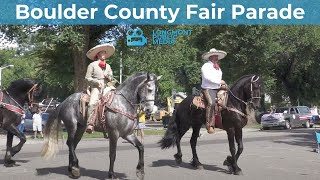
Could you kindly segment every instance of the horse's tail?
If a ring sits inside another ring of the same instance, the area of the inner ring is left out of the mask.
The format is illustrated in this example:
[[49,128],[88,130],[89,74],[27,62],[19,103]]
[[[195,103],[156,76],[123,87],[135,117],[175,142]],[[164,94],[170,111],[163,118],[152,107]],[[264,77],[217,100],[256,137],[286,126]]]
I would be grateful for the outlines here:
[[59,135],[59,130],[61,125],[61,121],[58,117],[59,111],[60,111],[60,107],[58,105],[58,107],[54,113],[51,113],[44,129],[44,144],[41,151],[41,156],[46,159],[50,159],[54,157],[59,151],[58,143]]
[[177,116],[176,115],[176,110],[175,112],[174,110],[173,115],[169,122],[168,127],[163,138],[158,142],[160,145],[161,149],[163,149],[173,147],[175,146],[176,142],[179,137],[178,127],[176,121]]

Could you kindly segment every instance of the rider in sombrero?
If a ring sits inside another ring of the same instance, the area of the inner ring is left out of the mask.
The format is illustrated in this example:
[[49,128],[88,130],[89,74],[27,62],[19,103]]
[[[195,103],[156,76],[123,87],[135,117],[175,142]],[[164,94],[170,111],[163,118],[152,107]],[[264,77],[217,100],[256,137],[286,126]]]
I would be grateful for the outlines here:
[[225,83],[222,79],[222,72],[218,64],[218,61],[224,58],[227,54],[225,51],[217,50],[213,48],[214,49],[210,49],[210,51],[203,54],[202,58],[208,61],[202,66],[201,70],[202,78],[202,85],[201,85],[204,96],[205,97],[207,101],[206,116],[206,127],[209,134],[210,134],[214,133],[215,123],[214,109],[215,105],[215,100],[217,93],[218,89],[220,88],[221,84],[225,84]]
[[107,85],[108,83],[112,81],[113,77],[112,69],[111,69],[110,65],[106,63],[106,59],[110,57],[114,54],[115,50],[114,46],[110,44],[101,44],[103,45],[98,45],[89,50],[86,55],[91,60],[93,60],[93,62],[89,64],[86,74],[85,78],[87,81],[91,89],[90,95],[90,99],[88,107],[88,116],[87,121],[88,125],[87,130],[88,133],[92,133],[93,129],[93,125],[90,121],[97,102],[98,102],[100,93],[101,94],[106,94],[106,92],[111,90],[112,88]]

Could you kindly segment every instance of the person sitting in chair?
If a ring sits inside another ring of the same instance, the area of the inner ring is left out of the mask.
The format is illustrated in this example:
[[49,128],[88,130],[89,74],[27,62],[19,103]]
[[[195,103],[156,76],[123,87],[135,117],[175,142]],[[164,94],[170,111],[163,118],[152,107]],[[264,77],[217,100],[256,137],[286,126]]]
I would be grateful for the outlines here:
[[206,127],[209,134],[210,134],[214,133],[215,123],[215,114],[214,110],[215,104],[215,100],[217,93],[218,89],[220,88],[221,84],[225,84],[225,83],[222,79],[222,72],[217,62],[225,57],[228,54],[224,51],[217,50],[213,48],[214,49],[210,49],[210,51],[203,54],[202,58],[208,61],[201,67],[202,81],[201,87],[205,98],[207,100],[206,117]]
[[92,133],[93,129],[93,122],[90,122],[93,112],[98,101],[100,95],[104,95],[105,94],[109,91],[114,88],[109,85],[113,78],[113,74],[110,65],[106,63],[106,59],[110,57],[114,54],[115,50],[114,46],[110,44],[101,44],[103,45],[98,45],[89,50],[86,55],[89,59],[95,61],[91,63],[90,63],[87,69],[87,70],[85,78],[87,81],[91,89],[90,93],[90,97],[87,114],[87,121],[88,125],[87,130],[88,133]]

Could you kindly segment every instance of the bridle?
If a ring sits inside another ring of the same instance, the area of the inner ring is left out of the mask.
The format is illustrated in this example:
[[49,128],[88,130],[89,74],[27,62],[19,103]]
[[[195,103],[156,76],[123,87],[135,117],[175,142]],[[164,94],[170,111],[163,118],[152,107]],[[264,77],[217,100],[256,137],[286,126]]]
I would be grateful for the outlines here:
[[[129,100],[124,94],[119,91],[120,92],[116,92],[116,94],[121,95],[132,107],[136,107],[137,106],[141,108],[143,106],[148,102],[155,102],[155,99],[142,99],[138,102],[140,103],[134,103]],[[139,84],[137,89],[139,90],[140,89],[142,88],[140,87],[148,81],[149,80],[145,80]]]
[[28,98],[29,104],[32,108],[33,104],[33,94],[38,88],[37,89],[38,84],[34,84],[28,92]]
[[[229,89],[228,89],[231,95],[236,99],[243,103],[247,106],[249,104],[253,104],[253,100],[256,99],[261,99],[260,92],[258,96],[255,96],[253,93],[253,83],[257,82],[258,81],[260,77],[255,75],[251,77],[250,88],[250,90],[251,98],[246,102],[243,100],[234,95],[232,91]],[[257,79],[254,79],[255,78]]]
[[[261,97],[259,93],[259,96],[254,96],[253,91],[253,83],[257,82],[259,80],[259,76],[254,75],[254,76],[251,77],[250,87],[250,91],[251,97],[248,101],[249,102],[246,102],[243,100],[234,95],[232,91],[229,88],[228,90],[233,97],[239,101],[243,103],[247,106],[249,104],[253,104],[253,99],[260,99]],[[228,107],[223,107],[229,111],[232,111],[237,113],[244,117],[246,117],[246,114],[245,114],[237,109],[236,108]],[[254,81],[254,79],[256,76],[257,78]]]
[[253,100],[256,99],[261,99],[260,90],[258,96],[254,96],[253,91],[253,83],[257,82],[258,81],[260,77],[258,75],[255,81],[254,79],[256,76],[255,74],[251,79],[250,89],[251,91],[251,99],[249,99],[249,103],[253,104]]
[[[0,106],[9,110],[10,111],[17,113],[22,116],[24,109],[9,93],[5,88],[3,91],[0,91]],[[28,98],[30,106],[32,107],[33,98],[33,94],[36,89],[37,91],[37,88],[38,84],[34,84],[28,92]],[[3,100],[3,92],[5,92],[10,99],[16,104],[14,105],[8,103],[5,103],[1,100]]]

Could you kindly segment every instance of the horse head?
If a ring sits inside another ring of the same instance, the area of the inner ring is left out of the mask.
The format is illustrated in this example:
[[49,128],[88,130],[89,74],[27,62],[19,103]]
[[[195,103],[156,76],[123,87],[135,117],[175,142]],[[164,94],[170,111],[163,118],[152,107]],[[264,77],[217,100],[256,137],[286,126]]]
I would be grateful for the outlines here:
[[157,83],[161,76],[155,76],[157,75],[147,73],[147,77],[145,81],[139,86],[137,94],[138,96],[138,100],[143,106],[143,110],[147,113],[152,113],[156,95],[157,91]]
[[10,94],[18,98],[19,98],[20,101],[28,102],[28,104],[32,106],[32,104],[36,98],[37,101],[38,99],[41,95],[42,91],[42,87],[40,82],[37,82],[33,80],[29,79],[20,79],[12,82],[11,83],[7,90],[9,93]]
[[262,82],[260,77],[256,75],[253,75],[248,78],[244,86],[244,94],[245,98],[249,104],[250,105],[255,109],[259,108],[261,103],[260,104],[261,96],[261,86]]

